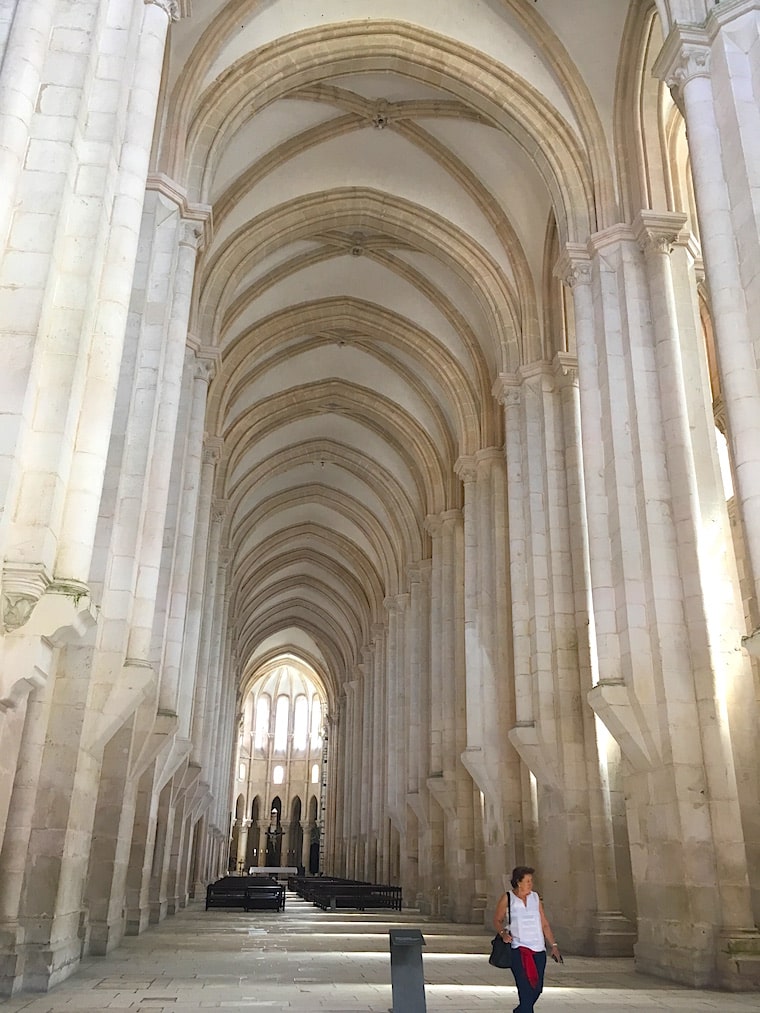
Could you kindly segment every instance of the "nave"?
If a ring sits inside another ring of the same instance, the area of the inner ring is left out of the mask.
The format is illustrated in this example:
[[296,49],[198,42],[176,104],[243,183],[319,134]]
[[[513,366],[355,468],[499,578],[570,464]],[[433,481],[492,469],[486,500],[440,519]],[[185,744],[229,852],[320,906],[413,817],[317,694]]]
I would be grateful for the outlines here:
[[[85,957],[76,974],[46,995],[24,993],[0,1003],[2,1013],[92,1013],[116,1009],[149,1013],[195,1013],[203,1010],[237,1013],[241,1010],[287,1010],[302,1013],[389,1013],[392,1002],[388,929],[399,925],[420,927],[425,940],[423,955],[427,1013],[458,1013],[475,1009],[480,1013],[505,1013],[515,995],[511,975],[488,966],[489,937],[480,927],[439,922],[407,909],[395,917],[357,912],[321,912],[289,892],[284,912],[205,911],[198,901],[147,934],[126,938],[121,946],[104,958]],[[547,966],[546,989],[541,999],[541,1013],[577,1013],[590,1007],[609,1013],[647,1013],[664,1011],[740,1013],[760,1009],[760,993],[726,994],[691,989],[634,972],[633,959],[569,956],[562,967]]]

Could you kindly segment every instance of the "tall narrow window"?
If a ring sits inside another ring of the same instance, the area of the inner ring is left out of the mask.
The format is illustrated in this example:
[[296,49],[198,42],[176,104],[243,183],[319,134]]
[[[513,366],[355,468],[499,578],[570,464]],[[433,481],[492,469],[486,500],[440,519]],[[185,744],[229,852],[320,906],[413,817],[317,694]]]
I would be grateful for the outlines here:
[[258,700],[256,706],[255,739],[255,748],[260,749],[266,749],[268,741],[269,722],[270,714],[270,699],[268,695],[261,695]]
[[316,749],[320,748],[322,744],[321,732],[322,714],[321,704],[319,698],[315,696],[312,703],[311,730],[311,748]]
[[273,770],[273,784],[282,784],[284,780],[284,768],[280,765],[276,765]]
[[289,701],[287,696],[281,695],[277,699],[276,708],[274,738],[274,749],[277,751],[285,751],[287,747],[288,724],[289,714]]
[[311,772],[311,783],[315,784],[319,784],[319,765],[315,763],[312,767]]
[[306,696],[300,695],[296,699],[294,709],[293,744],[293,748],[297,750],[305,750],[307,743],[308,707]]

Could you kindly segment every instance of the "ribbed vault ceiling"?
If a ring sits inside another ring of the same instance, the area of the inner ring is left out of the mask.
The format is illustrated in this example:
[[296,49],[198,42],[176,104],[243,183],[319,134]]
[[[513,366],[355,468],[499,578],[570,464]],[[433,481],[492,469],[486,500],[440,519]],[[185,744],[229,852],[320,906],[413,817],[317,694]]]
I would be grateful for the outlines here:
[[221,360],[209,394],[207,433],[222,440],[216,495],[226,502],[233,626],[242,678],[253,666],[287,650],[315,665],[332,691],[354,668],[385,614],[384,599],[407,590],[411,568],[431,554],[425,518],[463,505],[456,461],[503,442],[500,409],[491,390],[497,376],[561,350],[561,336],[541,332],[547,296],[547,236],[576,241],[616,219],[609,158],[615,72],[627,6],[603,0],[494,0],[479,2],[237,0],[195,3],[192,17],[173,25],[164,147],[157,167],[186,189],[189,201],[213,207],[213,238],[198,258],[192,330],[201,344],[218,348]]

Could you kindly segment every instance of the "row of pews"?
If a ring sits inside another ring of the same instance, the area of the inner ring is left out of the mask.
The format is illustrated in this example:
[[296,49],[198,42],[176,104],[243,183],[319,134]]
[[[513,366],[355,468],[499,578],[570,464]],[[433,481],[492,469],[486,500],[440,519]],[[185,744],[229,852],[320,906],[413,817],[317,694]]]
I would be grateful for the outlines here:
[[286,890],[273,876],[226,876],[207,886],[205,909],[214,908],[242,908],[247,912],[258,910],[284,910]]
[[361,911],[373,909],[387,909],[401,911],[402,903],[401,887],[396,886],[373,884],[368,882],[321,876],[289,876],[288,881],[288,888],[307,901],[324,910],[351,909]]

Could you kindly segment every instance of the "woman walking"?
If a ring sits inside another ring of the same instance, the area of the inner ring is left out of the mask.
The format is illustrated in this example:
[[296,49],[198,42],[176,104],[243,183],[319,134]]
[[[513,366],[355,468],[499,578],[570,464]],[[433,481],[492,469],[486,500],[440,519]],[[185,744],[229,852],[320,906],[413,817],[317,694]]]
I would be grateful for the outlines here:
[[550,944],[552,957],[556,962],[562,959],[553,933],[544,912],[540,897],[533,889],[533,868],[525,866],[516,866],[511,875],[511,891],[502,895],[497,904],[493,920],[494,929],[506,942],[510,942],[513,950],[511,967],[519,997],[519,1005],[514,1009],[514,1013],[533,1013],[535,1004],[543,989],[544,975],[547,957],[546,942]]

